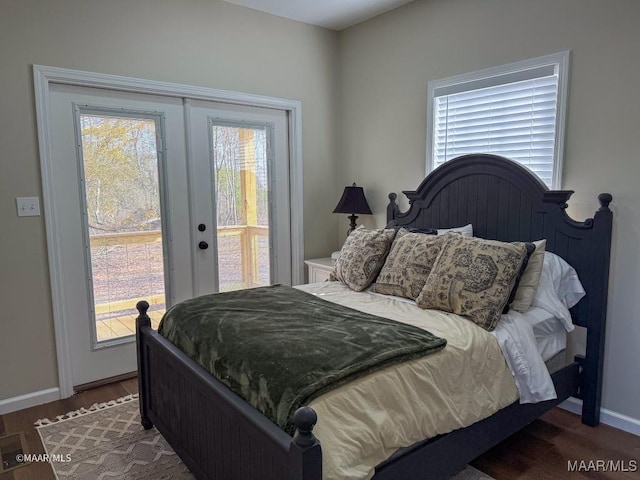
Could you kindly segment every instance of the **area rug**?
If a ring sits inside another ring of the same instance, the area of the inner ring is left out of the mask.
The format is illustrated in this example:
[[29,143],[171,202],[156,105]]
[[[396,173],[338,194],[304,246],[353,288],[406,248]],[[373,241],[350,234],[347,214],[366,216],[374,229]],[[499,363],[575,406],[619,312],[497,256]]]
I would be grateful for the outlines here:
[[[51,419],[37,420],[36,426],[57,479],[83,480],[90,479],[102,480],[111,478],[137,480],[152,479],[165,480],[194,480],[193,476],[161,435],[156,429],[145,430],[140,426],[139,406],[136,394],[106,403],[96,404],[87,409],[82,409]],[[492,480],[492,478],[469,466],[450,480]]]
[[144,430],[140,424],[139,407],[136,394],[117,400],[68,413],[51,420],[47,419],[39,420],[36,425],[46,452],[50,457],[50,462],[57,479],[76,479],[80,480],[95,479],[132,479],[193,480],[193,476],[165,440],[156,429]]

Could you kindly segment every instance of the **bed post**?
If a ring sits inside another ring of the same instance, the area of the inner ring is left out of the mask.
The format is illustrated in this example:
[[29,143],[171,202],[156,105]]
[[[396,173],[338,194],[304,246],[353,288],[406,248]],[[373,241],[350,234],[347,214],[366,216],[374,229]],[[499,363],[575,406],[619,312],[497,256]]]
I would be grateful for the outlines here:
[[319,440],[313,435],[312,431],[317,421],[317,414],[311,407],[301,407],[294,412],[293,420],[296,430],[290,445],[289,453],[291,458],[292,470],[290,480],[322,480],[322,454]]
[[392,192],[388,194],[389,202],[387,209],[387,223],[395,220],[396,216],[400,211],[398,206],[396,202],[397,194]]
[[591,426],[599,425],[601,399],[607,307],[612,221],[612,214],[609,205],[612,200],[612,195],[608,193],[602,193],[598,197],[601,206],[595,214],[593,220],[594,238],[592,255],[595,272],[602,272],[599,281],[600,288],[593,291],[589,309],[586,356],[578,359],[583,369],[581,377],[580,396],[583,400],[582,415],[582,422]]
[[149,307],[149,303],[145,301],[139,301],[136,305],[139,315],[136,320],[136,338],[137,352],[138,374],[139,404],[140,408],[141,422],[142,426],[147,430],[152,428],[153,424],[148,417],[149,388],[148,367],[145,356],[142,328],[147,327],[151,328],[151,320],[147,313]]

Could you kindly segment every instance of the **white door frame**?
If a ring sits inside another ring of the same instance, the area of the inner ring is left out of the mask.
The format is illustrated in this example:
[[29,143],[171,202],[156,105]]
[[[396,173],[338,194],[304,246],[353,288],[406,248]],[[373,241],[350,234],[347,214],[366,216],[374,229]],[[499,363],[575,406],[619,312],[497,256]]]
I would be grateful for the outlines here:
[[47,244],[51,288],[60,398],[65,398],[73,395],[73,382],[71,372],[71,361],[68,345],[66,315],[63,295],[65,287],[59,275],[62,260],[56,219],[59,214],[56,206],[51,171],[51,139],[49,121],[49,106],[50,84],[62,84],[86,87],[94,87],[113,90],[210,101],[283,110],[288,112],[289,124],[290,186],[291,204],[297,207],[291,214],[292,285],[303,283],[304,268],[303,235],[303,198],[301,101],[171,83],[45,66],[33,65],[34,76],[35,100]]

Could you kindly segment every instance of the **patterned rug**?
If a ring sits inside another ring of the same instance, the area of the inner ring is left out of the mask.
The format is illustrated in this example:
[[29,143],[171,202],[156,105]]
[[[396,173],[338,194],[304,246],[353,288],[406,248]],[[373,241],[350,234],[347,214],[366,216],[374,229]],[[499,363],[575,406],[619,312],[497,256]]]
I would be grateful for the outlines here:
[[[151,479],[166,480],[194,480],[193,476],[156,429],[144,430],[140,424],[139,409],[137,395],[132,395],[107,403],[94,405],[88,409],[81,409],[53,419],[39,420],[36,425],[46,452],[50,457],[52,467],[57,479],[83,480],[92,479],[102,480],[111,478],[137,480]],[[492,478],[469,466],[450,480],[492,480]]]
[[46,452],[51,458],[51,464],[57,479],[132,479],[193,480],[193,476],[156,429],[144,430],[140,424],[139,407],[136,394],[103,404],[99,404],[60,416],[53,420],[39,420],[36,425]]

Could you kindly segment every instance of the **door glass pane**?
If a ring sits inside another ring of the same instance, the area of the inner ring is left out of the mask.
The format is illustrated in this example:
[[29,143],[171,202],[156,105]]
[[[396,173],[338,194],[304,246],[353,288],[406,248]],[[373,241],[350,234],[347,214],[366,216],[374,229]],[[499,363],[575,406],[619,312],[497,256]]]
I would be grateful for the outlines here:
[[135,334],[136,301],[146,299],[151,305],[149,313],[156,328],[165,307],[164,268],[157,150],[156,145],[156,125],[154,120],[95,114],[80,114],[86,221],[89,237],[90,281],[98,342]]
[[267,128],[241,127],[219,124],[214,124],[211,131],[217,218],[218,274],[220,291],[228,291],[270,284],[270,277],[268,185],[267,164]]

